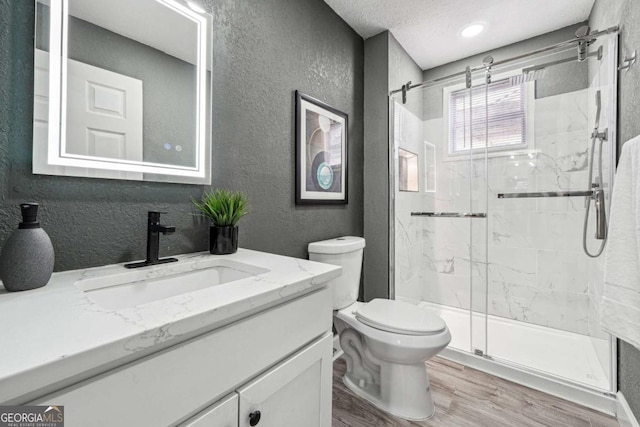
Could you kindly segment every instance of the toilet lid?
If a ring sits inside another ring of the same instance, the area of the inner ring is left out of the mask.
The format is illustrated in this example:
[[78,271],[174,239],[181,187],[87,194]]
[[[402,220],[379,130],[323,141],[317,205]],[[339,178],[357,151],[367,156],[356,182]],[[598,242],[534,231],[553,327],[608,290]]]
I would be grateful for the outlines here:
[[375,299],[358,308],[355,314],[357,320],[371,327],[385,331],[408,335],[428,335],[443,331],[446,327],[445,322],[438,316],[421,307],[400,301],[383,299]]

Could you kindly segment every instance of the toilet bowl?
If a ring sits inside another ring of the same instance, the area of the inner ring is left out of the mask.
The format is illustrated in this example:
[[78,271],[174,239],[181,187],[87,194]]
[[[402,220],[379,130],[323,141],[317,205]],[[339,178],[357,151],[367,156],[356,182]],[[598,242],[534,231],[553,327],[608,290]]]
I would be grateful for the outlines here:
[[[447,346],[451,339],[449,330],[440,318],[419,307],[398,301],[376,299],[366,304],[357,302],[346,308],[334,313],[334,324],[340,336],[340,342],[348,367],[343,380],[346,386],[357,395],[369,401],[380,408],[394,415],[411,420],[423,420],[432,416],[435,410],[431,394],[425,361],[436,355]],[[387,303],[391,307],[399,309],[412,309],[424,311],[425,316],[434,323],[419,335],[414,331],[402,331],[388,324],[368,324],[359,319],[358,312],[378,303]]]
[[328,283],[334,294],[334,322],[347,365],[347,370],[342,381],[353,393],[392,414],[410,420],[423,420],[432,416],[435,410],[432,398],[425,361],[436,355],[450,343],[451,335],[443,320],[427,309],[400,301],[381,299],[375,299],[367,303],[357,302],[356,298],[360,280],[364,239],[357,237],[344,237],[309,244],[309,256],[311,260],[339,265],[343,268],[342,275]]

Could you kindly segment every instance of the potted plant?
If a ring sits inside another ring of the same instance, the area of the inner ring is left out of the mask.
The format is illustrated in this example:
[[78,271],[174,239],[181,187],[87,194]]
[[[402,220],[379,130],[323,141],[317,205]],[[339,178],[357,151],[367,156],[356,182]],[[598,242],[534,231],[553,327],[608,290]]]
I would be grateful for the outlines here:
[[202,215],[206,217],[211,221],[209,246],[210,248],[210,253],[218,255],[236,253],[238,245],[238,228],[237,223],[243,216],[247,214],[247,200],[245,195],[240,192],[234,192],[223,189],[219,189],[205,193],[200,201],[192,199],[192,203],[201,211]]

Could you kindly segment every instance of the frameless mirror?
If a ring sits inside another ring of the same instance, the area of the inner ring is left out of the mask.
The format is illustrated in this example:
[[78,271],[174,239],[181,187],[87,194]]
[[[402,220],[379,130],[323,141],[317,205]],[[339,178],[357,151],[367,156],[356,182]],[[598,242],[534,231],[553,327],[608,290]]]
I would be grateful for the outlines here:
[[211,144],[211,51],[212,17],[191,2],[176,0],[36,0],[33,173],[43,174],[203,184],[210,184]]

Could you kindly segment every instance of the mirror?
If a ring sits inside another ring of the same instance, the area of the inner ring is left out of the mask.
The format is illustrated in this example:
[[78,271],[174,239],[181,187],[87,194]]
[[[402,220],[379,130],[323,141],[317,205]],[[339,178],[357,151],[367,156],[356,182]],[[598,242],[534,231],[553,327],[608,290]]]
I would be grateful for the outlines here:
[[36,0],[33,173],[41,174],[202,184],[210,184],[211,146],[211,55],[212,17],[193,3],[179,0]]

